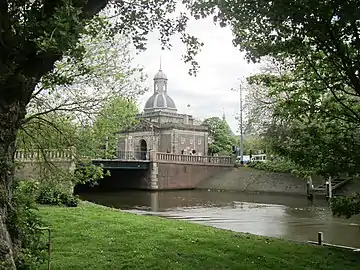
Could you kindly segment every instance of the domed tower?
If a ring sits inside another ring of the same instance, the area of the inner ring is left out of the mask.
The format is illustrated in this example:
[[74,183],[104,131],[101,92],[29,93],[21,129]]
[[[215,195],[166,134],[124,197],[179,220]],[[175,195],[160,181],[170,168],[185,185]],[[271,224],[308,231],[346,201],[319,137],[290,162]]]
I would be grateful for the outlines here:
[[146,113],[157,111],[169,111],[176,112],[177,110],[175,104],[173,100],[167,93],[167,80],[168,80],[164,72],[160,68],[156,75],[154,77],[154,91],[153,95],[149,98],[145,104],[144,111]]

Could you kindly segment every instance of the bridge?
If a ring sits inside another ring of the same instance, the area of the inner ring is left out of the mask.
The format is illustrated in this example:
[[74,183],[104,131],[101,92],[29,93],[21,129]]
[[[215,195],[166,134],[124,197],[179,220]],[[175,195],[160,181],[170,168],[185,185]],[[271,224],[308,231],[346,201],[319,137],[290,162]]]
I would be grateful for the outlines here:
[[93,159],[92,162],[93,164],[101,166],[105,169],[148,169],[150,162],[171,163],[184,164],[206,164],[208,165],[215,164],[218,166],[232,166],[233,162],[232,158],[228,156],[202,156],[177,154],[157,152],[153,152],[151,151],[147,152],[121,151],[117,151],[113,158],[103,158]]
[[[134,188],[155,190],[162,189],[186,189],[195,188],[201,181],[230,169],[233,167],[234,161],[230,156],[207,156],[187,155],[150,151],[146,152],[122,151],[117,151],[114,156],[105,158],[96,158],[91,160],[92,164],[103,167],[105,170],[109,170],[112,176],[111,185],[115,186],[122,186],[126,183],[126,188]],[[15,154],[15,161],[25,164],[18,174],[24,179],[35,178],[34,171],[30,172],[30,168],[40,167],[35,165],[45,161],[54,162],[62,166],[74,170],[76,158],[75,148],[60,150],[18,150]]]
[[[126,188],[135,188],[155,190],[162,189],[184,189],[195,188],[198,183],[216,174],[233,167],[233,159],[229,156],[202,156],[165,153],[153,151],[146,152],[118,151],[113,158],[99,159],[93,159],[92,163],[96,165],[101,166],[106,170],[110,170],[113,177],[118,183],[111,182],[115,185],[121,185],[131,177],[132,182],[127,184]],[[142,172],[130,173],[126,170],[137,170]]]

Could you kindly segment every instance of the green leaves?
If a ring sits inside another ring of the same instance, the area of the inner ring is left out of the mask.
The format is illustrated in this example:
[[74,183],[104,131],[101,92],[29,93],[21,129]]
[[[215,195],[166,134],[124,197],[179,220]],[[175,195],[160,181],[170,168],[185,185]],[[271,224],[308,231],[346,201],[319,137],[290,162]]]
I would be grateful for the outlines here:
[[79,151],[83,152],[82,155],[90,156],[99,155],[99,149],[103,149],[105,154],[104,146],[107,145],[107,154],[114,155],[118,137],[117,133],[134,125],[137,121],[136,116],[139,112],[136,104],[134,100],[128,100],[120,96],[113,95],[108,102],[104,103],[94,120],[94,124],[88,127],[80,129],[81,144],[79,146]]
[[217,117],[210,117],[212,118],[205,119],[202,124],[203,125],[208,127],[208,129],[210,140],[208,147],[209,154],[221,153],[226,154],[230,154],[232,150],[232,146],[235,145],[235,139],[232,134],[231,130],[226,121],[221,119]]
[[347,218],[349,218],[354,215],[360,214],[360,194],[355,194],[357,195],[346,197],[335,197],[331,199],[331,208],[334,215],[339,216],[344,216]]

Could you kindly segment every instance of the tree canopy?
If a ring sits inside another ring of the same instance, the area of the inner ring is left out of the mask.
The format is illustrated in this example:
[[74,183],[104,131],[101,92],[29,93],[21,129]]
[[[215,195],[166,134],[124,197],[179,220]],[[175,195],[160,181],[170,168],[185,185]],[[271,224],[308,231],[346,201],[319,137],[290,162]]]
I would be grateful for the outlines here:
[[[160,42],[166,49],[170,47],[170,36],[179,33],[182,41],[187,45],[184,61],[192,64],[192,72],[197,66],[194,56],[201,47],[201,43],[194,37],[186,33],[186,25],[188,18],[183,13],[178,16],[173,16],[175,9],[176,1],[149,1],[139,0],[127,2],[123,1],[95,0],[36,0],[32,1],[18,0],[0,1],[0,200],[0,260],[6,269],[16,269],[14,258],[18,256],[15,251],[21,250],[15,246],[21,246],[21,239],[16,235],[9,235],[6,225],[8,213],[12,208],[12,191],[14,172],[14,157],[16,140],[18,131],[30,117],[25,120],[26,111],[31,100],[38,95],[37,89],[50,85],[66,85],[73,83],[73,78],[69,78],[67,73],[53,73],[56,63],[63,59],[77,64],[82,75],[90,73],[84,61],[85,51],[83,44],[79,42],[84,35],[94,36],[106,28],[105,35],[109,38],[113,38],[117,34],[129,37],[137,49],[142,50],[146,48],[146,36],[150,31],[159,30],[160,34]],[[98,14],[107,7],[109,9],[104,14],[107,18]],[[36,117],[36,123],[41,117]],[[55,106],[46,110],[53,110]],[[41,101],[46,103],[46,98]],[[62,94],[59,98],[64,98]]]
[[[214,20],[223,26],[228,25],[232,28],[234,45],[246,53],[246,58],[254,63],[269,57],[283,72],[268,71],[249,78],[250,83],[267,91],[266,97],[259,95],[257,101],[267,101],[259,106],[269,113],[261,121],[262,133],[266,134],[272,149],[280,155],[288,157],[307,170],[326,175],[332,175],[344,171],[352,173],[359,172],[359,131],[360,109],[359,105],[360,91],[360,22],[358,16],[360,9],[358,1],[295,0],[255,1],[251,0],[231,1],[218,1],[188,0],[187,4],[195,17],[213,16]],[[358,202],[359,197],[354,197],[353,201],[346,201],[353,206]],[[357,212],[352,210],[346,214]]]
[[235,146],[235,139],[232,134],[231,130],[226,121],[217,117],[212,117],[204,120],[202,124],[203,125],[208,127],[209,136],[210,140],[208,147],[208,151],[210,155],[221,153],[227,154],[231,153],[233,144]]
[[348,110],[348,116],[359,122],[359,112],[349,107],[347,103],[342,101],[342,96],[346,95],[358,98],[360,94],[360,71],[359,60],[360,41],[359,37],[360,25],[357,14],[360,8],[357,0],[343,1],[328,1],[320,0],[314,1],[304,0],[292,1],[288,0],[262,1],[243,0],[239,1],[213,1],[192,0],[186,1],[194,16],[202,17],[214,14],[214,20],[223,26],[228,25],[232,27],[234,38],[233,43],[246,53],[247,60],[255,62],[266,56],[272,57],[278,61],[287,61],[287,68],[293,71],[302,70],[307,72],[296,72],[299,82],[307,82],[309,87],[315,88],[332,94],[339,103]]

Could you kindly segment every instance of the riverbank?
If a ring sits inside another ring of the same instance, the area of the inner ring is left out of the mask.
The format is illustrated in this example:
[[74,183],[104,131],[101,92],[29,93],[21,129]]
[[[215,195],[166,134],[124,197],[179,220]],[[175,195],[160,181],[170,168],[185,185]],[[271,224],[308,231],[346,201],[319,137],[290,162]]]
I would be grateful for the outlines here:
[[52,269],[59,269],[213,269],[340,269],[357,269],[360,262],[360,254],[356,253],[289,242],[281,240],[231,232],[181,221],[169,220],[161,218],[131,214],[85,202],[76,208],[41,207],[40,212],[46,223],[52,228]]
[[[274,172],[259,170],[248,167],[240,167],[231,169],[221,174],[216,175],[200,183],[197,187],[201,189],[221,190],[259,192],[270,192],[286,194],[306,195],[306,181],[289,173]],[[314,186],[324,183],[322,179],[313,178],[313,182]]]
[[[261,170],[255,168],[245,167],[239,167],[230,169],[222,174],[218,174],[203,181],[198,184],[197,188],[201,189],[212,190],[238,191],[247,192],[257,192],[274,193],[296,195],[306,195],[306,189],[307,181],[301,178],[297,177],[290,173],[282,172],[276,172]],[[338,195],[352,195],[357,192],[360,192],[360,179],[354,179],[343,186],[333,191],[333,194]],[[318,176],[313,176],[312,178],[314,187],[325,183],[325,179]],[[319,195],[323,197],[325,195]]]

